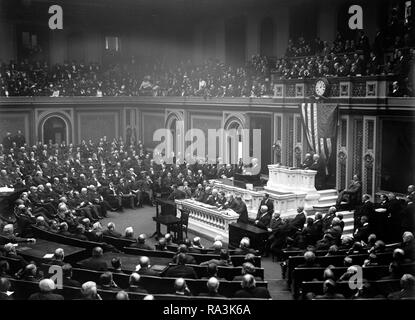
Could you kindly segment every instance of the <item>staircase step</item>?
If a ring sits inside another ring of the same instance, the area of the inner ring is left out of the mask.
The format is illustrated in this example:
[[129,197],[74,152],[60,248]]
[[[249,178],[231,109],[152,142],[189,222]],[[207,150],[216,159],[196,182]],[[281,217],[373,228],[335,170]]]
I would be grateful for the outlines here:
[[320,195],[321,196],[333,195],[337,195],[337,190],[335,189],[324,189],[326,190],[321,190],[317,191]]

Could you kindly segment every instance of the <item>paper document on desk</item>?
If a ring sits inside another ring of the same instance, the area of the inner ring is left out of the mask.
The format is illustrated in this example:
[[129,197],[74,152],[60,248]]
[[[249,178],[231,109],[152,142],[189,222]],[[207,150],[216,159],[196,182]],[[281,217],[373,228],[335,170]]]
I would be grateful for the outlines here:
[[45,259],[52,259],[54,256],[54,254],[48,253],[50,254],[46,254],[42,257]]

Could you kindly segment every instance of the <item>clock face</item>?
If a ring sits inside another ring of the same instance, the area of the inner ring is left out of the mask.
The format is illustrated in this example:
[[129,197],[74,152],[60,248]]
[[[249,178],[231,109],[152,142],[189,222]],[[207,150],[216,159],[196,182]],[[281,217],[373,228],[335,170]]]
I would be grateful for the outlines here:
[[317,95],[322,96],[323,96],[326,91],[326,83],[322,80],[318,80],[315,85],[315,91]]

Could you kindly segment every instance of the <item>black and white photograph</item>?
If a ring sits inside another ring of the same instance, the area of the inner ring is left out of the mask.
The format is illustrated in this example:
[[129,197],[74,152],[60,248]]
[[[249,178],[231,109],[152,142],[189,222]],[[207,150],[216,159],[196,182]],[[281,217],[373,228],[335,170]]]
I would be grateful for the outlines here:
[[17,302],[34,307],[32,300],[96,300],[123,315],[119,300],[150,313],[154,319],[218,319],[226,316],[254,319],[286,303],[295,311],[302,304],[352,304],[365,301],[415,300],[415,0],[0,0],[0,301],[0,311]]

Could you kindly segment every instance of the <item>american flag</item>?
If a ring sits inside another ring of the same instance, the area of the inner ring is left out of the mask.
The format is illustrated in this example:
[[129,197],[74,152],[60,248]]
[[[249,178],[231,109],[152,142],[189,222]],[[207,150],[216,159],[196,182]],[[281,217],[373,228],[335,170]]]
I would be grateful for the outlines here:
[[337,136],[338,118],[338,106],[333,104],[309,103],[301,103],[301,116],[305,133],[310,147],[315,153],[326,160],[329,159],[333,151],[333,145]]

